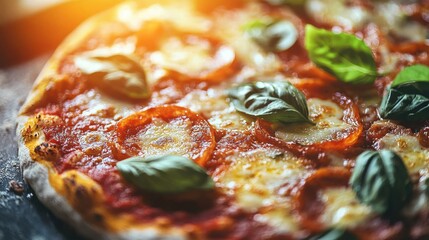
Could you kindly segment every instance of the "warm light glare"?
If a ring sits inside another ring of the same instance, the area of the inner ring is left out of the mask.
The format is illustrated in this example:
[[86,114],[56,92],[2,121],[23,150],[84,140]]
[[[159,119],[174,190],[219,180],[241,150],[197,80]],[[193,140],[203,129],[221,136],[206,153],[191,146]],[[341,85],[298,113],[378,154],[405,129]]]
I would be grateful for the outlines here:
[[2,23],[18,19],[18,18],[34,13],[50,6],[63,2],[70,1],[68,0],[11,0],[0,0],[0,8],[2,13],[0,15],[0,23]]

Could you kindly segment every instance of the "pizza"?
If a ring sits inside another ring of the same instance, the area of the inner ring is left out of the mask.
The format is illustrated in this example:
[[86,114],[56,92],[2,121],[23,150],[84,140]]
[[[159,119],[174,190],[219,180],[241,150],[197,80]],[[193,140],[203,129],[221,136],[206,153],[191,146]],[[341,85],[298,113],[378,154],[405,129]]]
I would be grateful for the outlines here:
[[18,116],[19,155],[25,180],[30,184],[39,199],[55,214],[88,238],[117,239],[428,239],[429,235],[429,1],[309,0],[257,0],[165,1],[130,1],[91,18],[77,29],[62,43],[39,75]]

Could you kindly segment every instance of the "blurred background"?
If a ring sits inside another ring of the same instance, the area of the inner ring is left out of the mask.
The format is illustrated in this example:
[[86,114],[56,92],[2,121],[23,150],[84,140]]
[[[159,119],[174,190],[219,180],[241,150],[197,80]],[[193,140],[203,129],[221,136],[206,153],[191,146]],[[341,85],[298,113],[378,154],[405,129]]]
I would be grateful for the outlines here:
[[7,67],[27,61],[35,57],[54,50],[63,39],[82,21],[98,12],[118,4],[121,0],[0,0],[0,68]]

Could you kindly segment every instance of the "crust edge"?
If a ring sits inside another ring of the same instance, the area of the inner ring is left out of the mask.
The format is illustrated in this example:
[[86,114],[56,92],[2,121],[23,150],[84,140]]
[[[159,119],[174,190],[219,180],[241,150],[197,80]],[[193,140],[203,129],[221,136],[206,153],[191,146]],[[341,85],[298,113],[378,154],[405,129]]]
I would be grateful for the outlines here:
[[[50,183],[49,180],[49,171],[47,167],[33,160],[30,156],[30,152],[22,138],[19,138],[18,143],[18,156],[22,173],[25,180],[33,189],[38,199],[56,216],[70,225],[78,232],[84,236],[93,239],[101,238],[102,239],[143,239],[147,240],[164,239],[175,240],[186,239],[186,237],[176,232],[173,234],[164,233],[154,227],[145,229],[132,229],[116,233],[95,227],[88,223],[68,202],[64,197],[57,193]],[[17,125],[16,132],[19,137],[22,130],[29,117],[25,116],[19,116],[17,119]]]

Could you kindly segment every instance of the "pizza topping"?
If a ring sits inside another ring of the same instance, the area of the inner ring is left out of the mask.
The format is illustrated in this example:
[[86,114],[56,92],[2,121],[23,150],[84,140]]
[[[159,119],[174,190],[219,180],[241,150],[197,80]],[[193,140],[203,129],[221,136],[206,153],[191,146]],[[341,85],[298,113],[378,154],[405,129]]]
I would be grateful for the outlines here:
[[[397,39],[404,39],[412,41],[423,41],[427,38],[429,31],[426,25],[420,23],[407,16],[408,14],[406,10],[408,8],[405,6],[412,2],[402,1],[378,1],[374,3],[373,19],[380,27],[385,33]],[[424,8],[422,5],[417,8]],[[426,3],[420,3],[424,5]],[[416,1],[416,3],[420,1]]]
[[321,221],[328,225],[338,227],[352,227],[357,226],[362,223],[366,221],[369,217],[373,215],[370,207],[360,203],[352,189],[344,187],[343,188],[337,187],[339,188],[330,188],[324,189],[319,192],[321,200],[325,207],[325,208],[320,217]]
[[298,32],[294,25],[290,22],[285,20],[269,21],[257,20],[251,22],[244,26],[245,30],[250,37],[258,44],[265,49],[272,51],[283,51],[288,49],[295,44],[298,38]]
[[421,145],[417,136],[406,134],[388,133],[377,142],[376,147],[379,149],[388,149],[396,152],[402,159],[408,170],[411,174],[415,174],[428,175],[429,171],[429,150]]
[[154,156],[146,158],[138,157],[134,157],[118,162],[117,167],[120,172],[125,179],[133,184],[141,190],[159,193],[178,193],[196,189],[206,190],[214,188],[214,182],[201,167],[188,158],[172,155],[167,155],[163,156]]
[[118,158],[121,158],[140,155],[146,157],[157,155],[179,155],[190,158],[202,166],[210,158],[215,146],[214,131],[208,122],[200,116],[185,108],[177,106],[159,106],[138,112],[120,121],[117,126],[119,155]]
[[358,84],[366,84],[374,82],[374,81],[377,76],[377,71],[375,62],[370,48],[361,40],[354,35],[343,33],[336,33],[317,28],[307,24],[306,29],[305,45],[311,59],[316,65],[335,76],[339,80],[347,83]]
[[254,117],[259,117],[271,122],[276,122],[286,124],[296,122],[303,122],[312,123],[308,117],[308,109],[305,97],[301,92],[290,83],[285,81],[286,82],[258,82],[241,85],[230,90],[229,95],[236,110]]
[[225,45],[220,44],[213,40],[194,34],[185,34],[182,36],[173,36],[166,39],[160,44],[159,50],[151,53],[149,59],[152,63],[168,70],[177,72],[186,75],[185,79],[193,78],[197,78],[205,80],[210,80],[219,81],[225,78],[233,69],[233,65],[235,62],[235,54],[233,49]]
[[366,9],[356,4],[351,4],[355,1],[341,0],[306,0],[305,8],[308,15],[310,15],[316,22],[321,23],[325,23],[333,25],[342,27],[349,30],[350,29],[359,28],[367,22],[370,15]]
[[400,85],[412,82],[419,81],[429,81],[429,67],[424,65],[418,64],[403,68],[404,69],[399,72],[392,83],[391,87],[396,87]]
[[309,145],[325,141],[332,141],[336,140],[340,137],[339,133],[351,128],[351,125],[343,121],[343,109],[335,103],[331,101],[314,98],[310,98],[308,102],[310,114],[309,113],[310,118],[316,125],[305,124],[299,123],[282,126],[277,126],[274,128],[276,137],[288,142],[294,142],[305,145]]
[[249,117],[238,112],[235,109],[229,102],[225,92],[223,89],[212,88],[208,91],[197,90],[188,94],[177,103],[180,106],[186,107],[200,114],[206,118],[211,125],[217,129],[223,129],[245,131],[250,129],[254,120]]
[[353,174],[350,180],[350,184],[361,202],[370,206],[376,212],[380,214],[388,214],[392,216],[395,216],[405,204],[411,195],[412,189],[411,179],[405,166],[400,156],[389,150],[383,150],[379,151],[367,151],[358,156]]
[[82,54],[73,59],[75,64],[83,74],[87,75],[96,85],[98,87],[110,94],[116,97],[123,97],[123,98],[139,100],[148,98],[150,95],[146,80],[146,75],[144,70],[137,60],[132,56],[119,54],[97,54],[97,52]]
[[380,106],[380,113],[383,118],[405,121],[420,121],[429,119],[429,67],[421,65],[415,65],[403,69],[396,77],[392,83],[391,87],[389,88],[384,96]]
[[144,28],[146,23],[153,21],[165,22],[169,24],[173,24],[175,28],[185,32],[205,32],[209,30],[211,23],[208,19],[196,14],[192,9],[190,5],[182,2],[175,4],[164,5],[154,4],[142,9],[137,2],[132,3],[121,5],[118,10],[118,20],[127,25],[127,27],[136,32]]
[[[358,107],[349,97],[337,91],[339,89],[327,87],[325,81],[301,80],[295,85],[303,91],[308,99],[310,114],[309,112],[310,120],[314,122],[314,125],[303,123],[294,123],[286,125],[270,124],[258,121],[255,127],[256,132],[259,139],[294,151],[300,155],[310,149],[307,147],[325,149],[344,149],[355,144],[358,140],[363,130]],[[307,148],[304,152],[303,148]],[[314,149],[309,152],[314,152]]]
[[[328,210],[333,210],[328,208],[332,204],[339,204],[335,201],[341,201],[336,199],[332,201],[329,197],[329,191],[337,189],[343,189],[348,187],[348,181],[350,176],[350,172],[347,169],[338,167],[327,167],[319,169],[308,177],[307,177],[295,196],[294,203],[300,217],[301,224],[307,229],[313,232],[318,232],[331,225],[338,225],[343,219],[347,220],[347,216],[341,214],[341,211],[349,212],[346,208],[352,208],[353,204],[352,202],[340,203],[341,208],[329,213],[331,217],[323,215]],[[348,224],[352,224],[362,220],[362,217],[352,220],[348,218]],[[339,216],[337,223],[334,219],[329,219],[333,222],[324,222],[328,217],[332,218],[332,216]]]
[[287,192],[291,185],[296,184],[305,172],[305,168],[300,159],[287,152],[282,152],[278,149],[258,148],[259,149],[243,151],[239,149],[226,158],[227,167],[220,174],[215,176],[219,186],[225,193],[234,197],[238,206],[251,213],[257,213],[254,217],[256,221],[264,223],[274,227],[281,232],[289,232],[298,229],[297,222],[291,214],[293,210],[291,204],[292,200],[290,196]]
[[378,120],[378,121],[373,122],[368,130],[366,135],[366,139],[367,141],[375,146],[375,148],[380,147],[380,142],[379,140],[383,138],[385,136],[390,133],[390,134],[398,136],[405,135],[412,135],[412,130],[393,122],[389,121],[382,120]]
[[243,27],[250,22],[254,21],[256,19],[266,19],[266,14],[259,4],[255,2],[249,2],[245,8],[234,11],[227,11],[217,12],[215,15],[214,34],[235,50],[238,59],[246,66],[246,70],[252,72],[252,74],[274,73],[280,69],[281,63],[278,57],[272,52],[267,52],[258,44],[250,38]]

